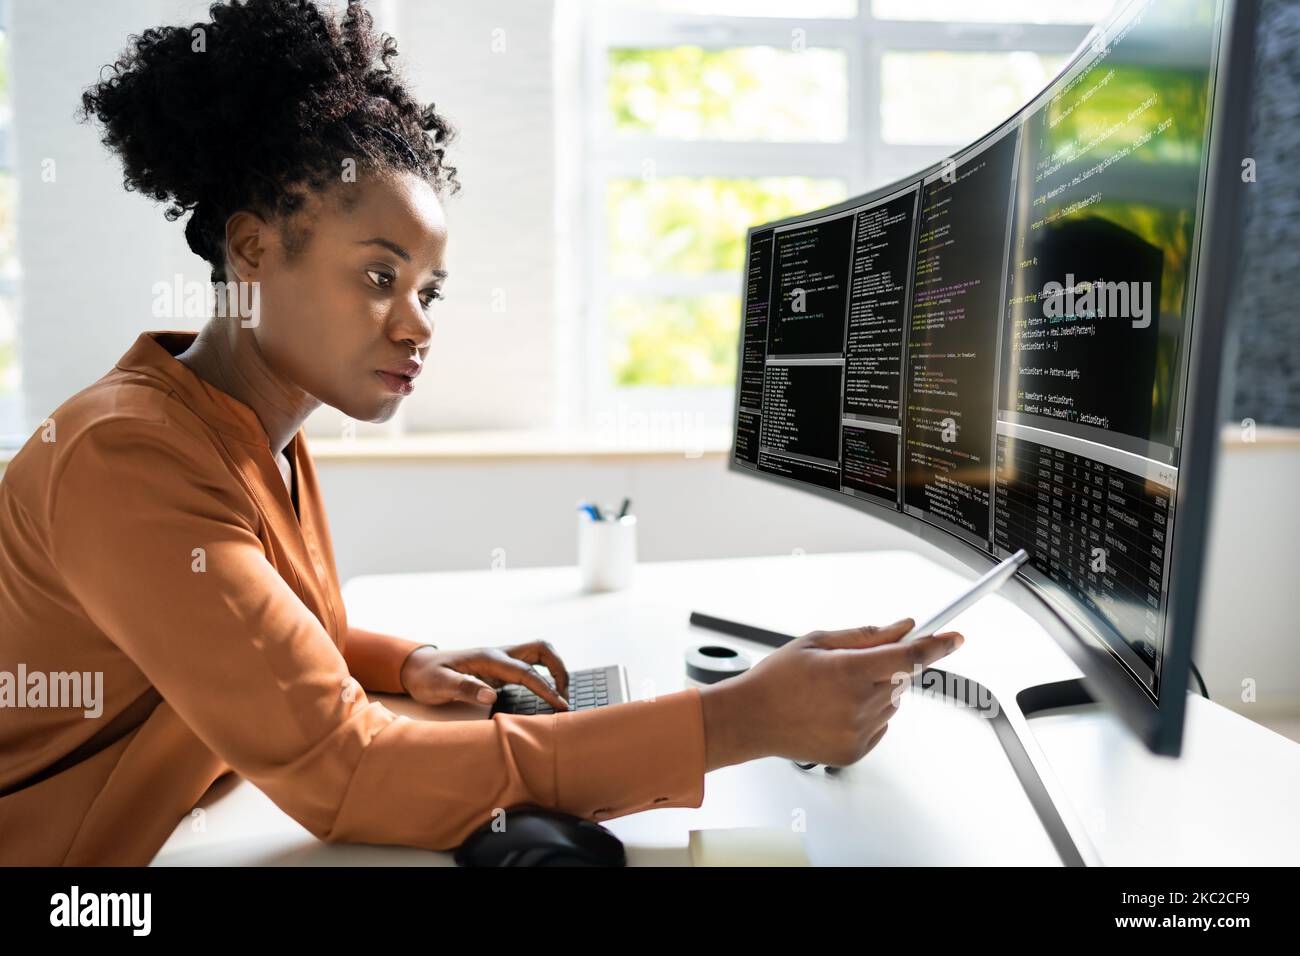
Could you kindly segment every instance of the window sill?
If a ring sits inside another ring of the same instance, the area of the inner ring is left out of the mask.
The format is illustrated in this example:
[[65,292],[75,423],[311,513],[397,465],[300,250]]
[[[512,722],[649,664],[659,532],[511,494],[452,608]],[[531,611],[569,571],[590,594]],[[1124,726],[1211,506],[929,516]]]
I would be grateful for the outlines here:
[[[723,458],[730,450],[729,430],[702,430],[690,443],[648,440],[621,440],[597,430],[491,430],[446,432],[387,438],[370,437],[349,439],[308,437],[308,444],[314,459],[323,461],[412,460],[510,460],[636,459]],[[1225,452],[1239,452],[1265,448],[1300,448],[1300,429],[1259,425],[1253,441],[1245,441],[1240,425],[1225,424],[1222,434],[1222,447]],[[18,452],[18,447],[0,447],[0,470]]]
[[537,460],[722,458],[731,450],[729,429],[700,430],[688,436],[637,436],[624,438],[601,430],[537,430],[456,431],[395,437],[315,438],[308,436],[307,442],[313,459],[321,461],[418,460]]
[[[550,430],[514,430],[456,431],[408,435],[399,437],[307,438],[314,459],[324,460],[425,459],[557,459],[616,458],[723,458],[731,449],[730,429],[698,429],[688,438],[655,435],[623,438],[600,429]],[[1252,440],[1247,441],[1239,424],[1227,423],[1220,436],[1224,452],[1268,448],[1300,448],[1300,429],[1258,425]]]
[[1248,437],[1247,430],[1237,423],[1226,423],[1221,434],[1221,446],[1224,451],[1232,452],[1249,450],[1253,448],[1293,448],[1300,447],[1300,428],[1260,425],[1255,427],[1253,436]]

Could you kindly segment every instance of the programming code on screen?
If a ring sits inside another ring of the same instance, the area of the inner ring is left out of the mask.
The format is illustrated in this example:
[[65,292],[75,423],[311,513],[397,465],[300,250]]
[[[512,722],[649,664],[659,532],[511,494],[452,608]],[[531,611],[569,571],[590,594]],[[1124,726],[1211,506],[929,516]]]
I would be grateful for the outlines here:
[[999,558],[1023,547],[1031,556],[1029,579],[1100,637],[1155,700],[1159,696],[1193,289],[1212,79],[1214,4],[1168,0],[1131,9],[1016,117],[952,159],[873,195],[750,231],[746,268],[733,460],[739,466],[911,515]]
[[988,542],[990,519],[992,429],[997,336],[1002,306],[1003,263],[997,256],[1005,247],[1009,200],[1016,153],[1016,136],[1010,131],[925,185],[922,194],[920,225],[915,256],[916,276],[908,338],[904,483],[906,510],[916,515],[942,521],[980,543]]
[[750,238],[737,412],[736,457],[759,470],[855,495],[897,503],[901,428],[902,357],[913,234],[919,190],[915,184],[895,194],[821,218],[753,233]]

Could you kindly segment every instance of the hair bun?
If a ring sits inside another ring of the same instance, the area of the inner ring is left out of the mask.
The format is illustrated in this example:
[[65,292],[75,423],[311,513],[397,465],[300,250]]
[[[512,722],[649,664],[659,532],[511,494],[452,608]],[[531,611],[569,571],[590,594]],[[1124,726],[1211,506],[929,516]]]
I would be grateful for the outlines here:
[[455,168],[442,162],[450,127],[431,107],[416,102],[389,63],[398,53],[392,36],[376,34],[363,0],[349,0],[339,23],[308,0],[233,0],[209,7],[210,22],[152,28],[130,38],[128,48],[107,68],[111,73],[83,92],[80,119],[96,118],[103,126],[102,143],[118,154],[124,170],[123,187],[168,204],[164,214],[171,222],[191,211],[184,233],[190,249],[214,265],[213,280],[224,276],[224,222],[235,210],[249,208],[268,218],[290,215],[303,206],[303,189],[320,190],[338,182],[342,161],[353,158],[359,165],[401,167],[420,174],[438,191],[459,189]]

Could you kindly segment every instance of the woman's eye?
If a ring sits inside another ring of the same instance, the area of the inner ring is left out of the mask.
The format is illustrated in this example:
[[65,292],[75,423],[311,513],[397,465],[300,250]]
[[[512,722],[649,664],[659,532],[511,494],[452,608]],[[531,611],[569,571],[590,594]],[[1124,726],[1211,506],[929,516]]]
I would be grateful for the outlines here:
[[[377,287],[388,289],[392,287],[395,277],[390,274],[376,270],[364,270]],[[439,290],[432,290],[426,293],[422,293],[421,300],[422,306],[426,309],[432,306],[433,301],[441,300],[444,296]],[[427,300],[423,297],[427,295]]]

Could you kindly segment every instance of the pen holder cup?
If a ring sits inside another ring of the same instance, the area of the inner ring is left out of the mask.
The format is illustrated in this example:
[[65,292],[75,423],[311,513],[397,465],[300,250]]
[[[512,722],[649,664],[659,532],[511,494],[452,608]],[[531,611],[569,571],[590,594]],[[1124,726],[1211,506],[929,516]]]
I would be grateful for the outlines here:
[[582,590],[589,592],[612,591],[628,587],[631,583],[636,560],[636,515],[626,515],[621,518],[612,517],[596,520],[582,512],[578,513],[578,563]]

